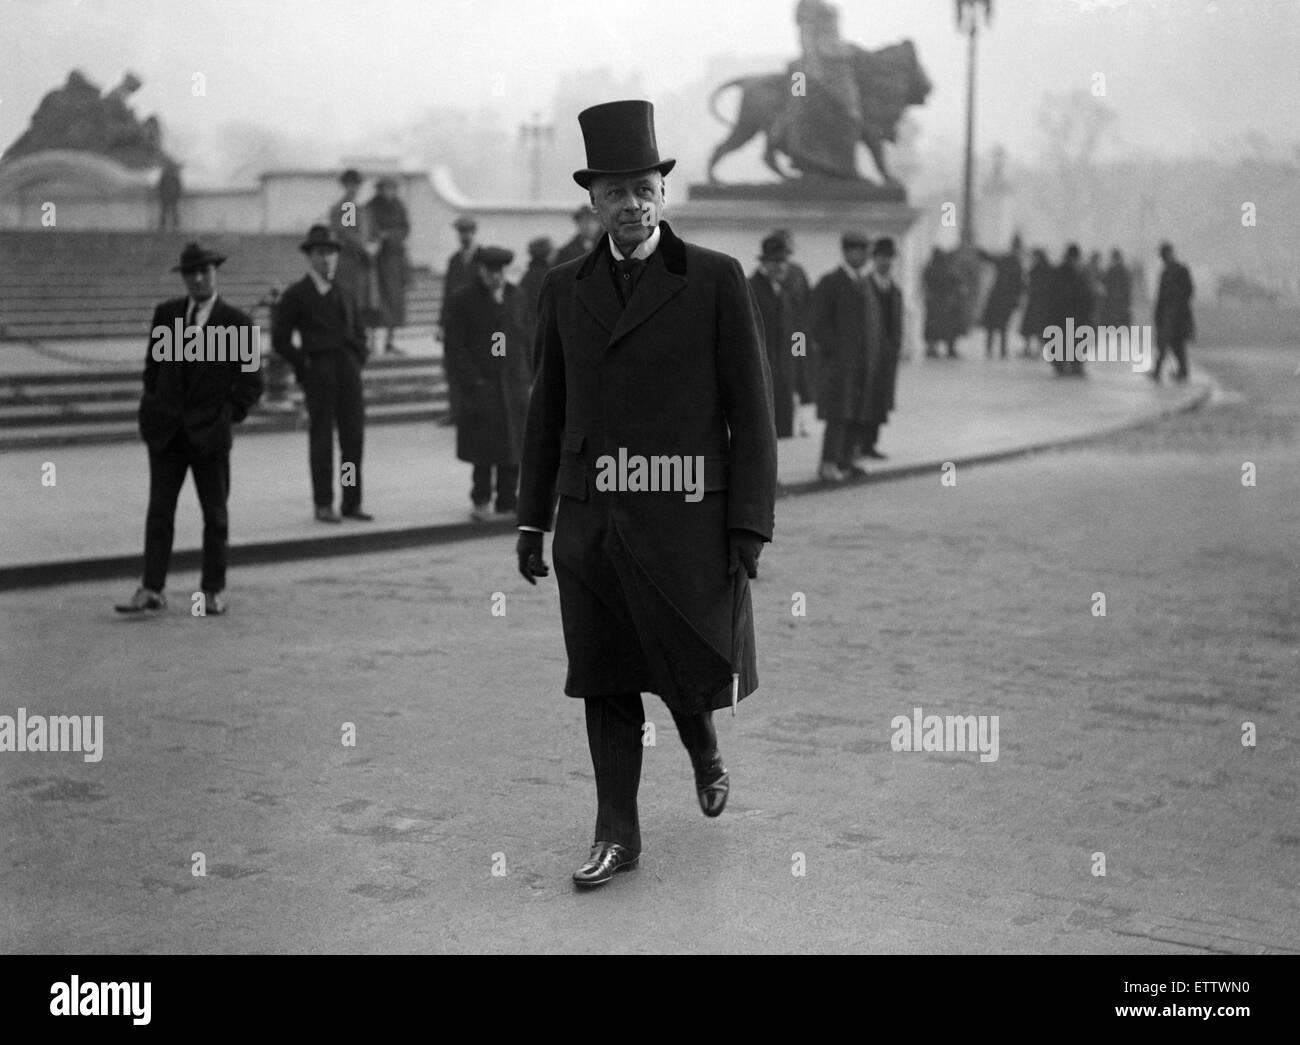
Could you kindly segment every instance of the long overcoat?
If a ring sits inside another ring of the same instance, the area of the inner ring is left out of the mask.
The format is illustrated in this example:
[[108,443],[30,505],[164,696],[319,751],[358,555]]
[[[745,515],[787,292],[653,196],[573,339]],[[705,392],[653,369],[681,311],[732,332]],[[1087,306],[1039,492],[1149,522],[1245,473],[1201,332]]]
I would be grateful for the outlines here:
[[879,356],[879,365],[875,371],[868,373],[869,397],[880,423],[884,423],[889,412],[894,409],[898,364],[902,349],[903,318],[904,310],[901,290],[896,280],[891,280],[888,290],[882,298],[877,293],[868,274],[866,281],[882,311],[888,308],[888,322],[882,314],[880,328],[882,346]]
[[1194,289],[1189,269],[1180,262],[1175,261],[1166,265],[1161,274],[1155,308],[1155,333],[1159,344],[1166,345],[1187,341],[1196,335],[1191,305]]
[[819,419],[869,423],[883,423],[887,409],[880,393],[881,385],[872,386],[872,374],[881,375],[884,341],[878,304],[866,285],[866,273],[856,282],[841,265],[823,277],[814,289],[809,326],[817,347],[817,372],[819,384],[817,410]]
[[521,321],[521,307],[516,286],[506,283],[503,288],[503,302],[498,304],[486,286],[479,281],[455,293],[449,301],[445,322],[446,353],[453,369],[453,386],[458,389],[457,416],[457,459],[475,464],[512,465],[520,462],[523,445],[523,427],[528,404],[532,374],[530,337]]
[[[772,539],[777,459],[770,374],[758,315],[744,271],[734,258],[684,242],[663,221],[661,237],[625,307],[615,290],[608,236],[585,257],[551,269],[543,283],[536,336],[540,364],[529,405],[518,510],[519,524],[546,530],[556,526],[552,548],[569,666],[565,694],[581,698],[635,691],[658,693],[673,709],[690,713],[729,706],[733,670],[739,673],[739,697],[749,695],[758,684],[748,586],[743,573],[728,574],[728,529],[743,529]],[[702,459],[702,482],[690,484],[698,491],[638,489],[636,480],[611,484],[620,450],[626,458]]]
[[801,329],[800,319],[796,314],[796,303],[787,280],[778,291],[763,272],[757,271],[750,278],[765,334],[765,346],[773,384],[774,416],[777,438],[792,437],[794,428],[794,400],[797,360],[792,351],[794,344],[793,335]]

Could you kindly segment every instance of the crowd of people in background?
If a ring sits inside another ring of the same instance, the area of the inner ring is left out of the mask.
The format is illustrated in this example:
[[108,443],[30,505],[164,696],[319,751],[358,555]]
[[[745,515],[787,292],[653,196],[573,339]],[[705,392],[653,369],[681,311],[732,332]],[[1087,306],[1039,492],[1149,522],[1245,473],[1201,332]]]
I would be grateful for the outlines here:
[[[991,282],[974,325],[984,332],[985,358],[1008,358],[1008,335],[1018,311],[1022,357],[1041,357],[1046,331],[1072,323],[1074,328],[1130,328],[1134,321],[1134,287],[1141,284],[1141,271],[1130,268],[1119,248],[1112,248],[1106,261],[1099,250],[1090,251],[1086,263],[1079,244],[1066,244],[1059,263],[1053,264],[1045,247],[1031,249],[1026,267],[1022,241],[1017,234],[1004,254],[977,248],[974,254],[991,268]],[[960,251],[934,248],[922,274],[925,302],[924,338],[927,358],[958,358],[957,341],[969,332],[979,272],[963,265]],[[1177,257],[1172,244],[1162,243],[1159,250],[1163,265],[1152,319],[1157,356],[1150,376],[1158,382],[1164,357],[1172,353],[1178,364],[1175,379],[1185,380],[1189,373],[1185,346],[1195,335],[1191,305],[1194,289],[1189,270]],[[1052,366],[1059,376],[1082,376],[1084,363],[1078,360],[1052,360]]]

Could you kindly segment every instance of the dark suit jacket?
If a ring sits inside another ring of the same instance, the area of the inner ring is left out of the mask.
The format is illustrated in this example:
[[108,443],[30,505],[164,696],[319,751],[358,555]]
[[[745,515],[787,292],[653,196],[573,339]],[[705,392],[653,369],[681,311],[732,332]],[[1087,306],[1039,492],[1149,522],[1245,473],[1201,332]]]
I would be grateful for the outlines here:
[[[331,304],[319,293],[310,275],[291,285],[279,298],[274,309],[272,332],[273,349],[288,361],[301,381],[302,369],[307,357],[343,350],[351,352],[360,364],[364,364],[368,356],[366,336],[356,299],[346,285],[336,280],[334,285],[343,309],[343,318],[341,324]],[[292,333],[297,330],[302,345],[296,348],[292,342]]]
[[458,291],[472,284],[476,278],[476,267],[472,261],[464,261],[459,249],[448,258],[439,317],[439,323],[445,327],[446,316],[451,297]]
[[[519,524],[550,530],[556,492],[562,495],[553,548],[570,669],[565,692],[574,697],[638,690],[658,693],[675,708],[699,710],[728,704],[732,670],[741,672],[740,696],[756,687],[748,587],[727,573],[728,529],[748,530],[772,538],[777,460],[770,375],[761,324],[747,279],[736,259],[680,240],[664,221],[658,248],[650,257],[625,308],[614,286],[608,236],[585,258],[552,268],[543,283],[535,348],[540,360],[527,416],[518,513]],[[628,457],[703,457],[702,495],[692,503],[679,491],[606,490],[597,481],[603,456],[616,460],[621,449]]]
[[[161,303],[154,311],[143,377],[144,390],[138,412],[139,432],[152,450],[161,449],[181,428],[200,455],[215,456],[229,452],[233,443],[232,424],[242,421],[263,392],[262,370],[244,371],[239,360],[223,362],[155,360],[153,330],[160,326],[173,332],[175,320],[185,321],[189,298],[183,297]],[[245,328],[250,345],[255,325],[249,316],[218,297],[212,308],[206,328],[225,327]]]

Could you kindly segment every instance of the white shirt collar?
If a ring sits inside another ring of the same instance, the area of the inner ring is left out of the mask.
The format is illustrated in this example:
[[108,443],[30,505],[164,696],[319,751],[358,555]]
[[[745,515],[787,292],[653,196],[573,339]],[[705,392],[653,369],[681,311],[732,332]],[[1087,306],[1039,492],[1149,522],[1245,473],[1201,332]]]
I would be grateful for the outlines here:
[[[194,316],[192,325],[205,326],[217,299],[217,294],[213,293],[205,302],[197,302],[197,311]],[[188,317],[196,304],[195,299],[187,295],[186,316]]]
[[320,276],[314,268],[308,268],[308,274],[321,296],[325,296],[330,290],[333,284]]
[[[632,253],[632,259],[644,260],[650,256],[657,248],[660,238],[660,227],[656,225],[649,236]],[[624,256],[615,243],[612,236],[607,233],[612,255],[617,260],[626,260]]]
[[892,276],[884,276],[879,274],[873,267],[870,272],[870,277],[875,285],[882,291],[887,291],[892,287],[893,283]]

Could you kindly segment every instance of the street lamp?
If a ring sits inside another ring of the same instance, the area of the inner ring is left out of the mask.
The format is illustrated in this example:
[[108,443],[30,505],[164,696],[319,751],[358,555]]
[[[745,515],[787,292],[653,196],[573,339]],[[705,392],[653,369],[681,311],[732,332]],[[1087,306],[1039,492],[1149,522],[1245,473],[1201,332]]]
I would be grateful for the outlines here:
[[980,23],[979,10],[983,8],[983,19],[986,26],[991,23],[992,11],[992,0],[954,0],[958,30],[968,32],[968,78],[962,220],[960,233],[962,246],[971,246],[974,241],[973,202],[974,132],[975,78],[978,28]]

